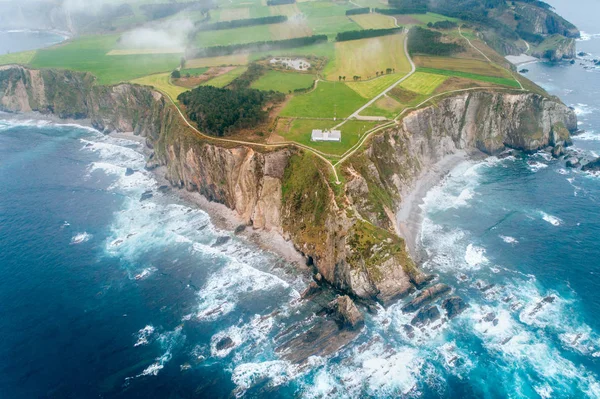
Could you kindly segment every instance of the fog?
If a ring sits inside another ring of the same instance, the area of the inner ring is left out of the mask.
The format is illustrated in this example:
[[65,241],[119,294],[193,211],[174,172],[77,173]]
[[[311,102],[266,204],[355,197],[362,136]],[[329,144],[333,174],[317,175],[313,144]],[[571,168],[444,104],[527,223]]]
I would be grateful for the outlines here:
[[150,48],[155,49],[185,49],[188,40],[188,36],[192,31],[194,27],[193,22],[188,19],[182,18],[168,20],[158,24],[152,24],[126,32],[121,37],[120,47],[130,49]]

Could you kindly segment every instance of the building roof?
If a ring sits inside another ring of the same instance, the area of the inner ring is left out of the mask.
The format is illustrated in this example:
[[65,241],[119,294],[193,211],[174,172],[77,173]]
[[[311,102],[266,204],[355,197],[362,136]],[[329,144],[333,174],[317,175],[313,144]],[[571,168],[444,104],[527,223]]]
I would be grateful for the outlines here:
[[311,136],[311,141],[334,141],[338,142],[341,141],[341,130],[326,130],[324,131],[320,129],[313,129]]

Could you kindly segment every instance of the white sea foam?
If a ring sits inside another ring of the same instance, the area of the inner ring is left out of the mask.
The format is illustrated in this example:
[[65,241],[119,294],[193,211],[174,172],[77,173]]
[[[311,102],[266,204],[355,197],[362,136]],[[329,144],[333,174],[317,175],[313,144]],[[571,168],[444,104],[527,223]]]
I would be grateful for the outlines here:
[[287,382],[295,377],[298,370],[297,366],[292,365],[288,362],[280,360],[274,360],[265,362],[251,363],[246,363],[236,366],[232,375],[232,380],[237,387],[237,396],[241,396],[248,389],[252,387],[259,382],[268,381],[268,386],[275,387]]
[[[253,346],[258,345],[266,341],[267,337],[273,326],[273,319],[270,317],[262,317],[259,315],[255,315],[249,323],[238,326],[232,326],[214,335],[211,339],[211,352],[212,356],[222,358],[224,357],[244,343],[250,341]],[[223,349],[217,349],[217,345],[223,338],[229,338],[233,341],[231,346]]]
[[87,242],[88,241],[92,238],[92,235],[86,232],[81,232],[83,233],[78,233],[73,236],[70,243],[71,245],[75,245]]
[[488,263],[488,259],[485,256],[486,250],[483,248],[475,246],[469,243],[466,249],[464,258],[468,265],[473,268],[477,268],[483,264]]
[[500,235],[499,237],[506,243],[515,245],[519,243],[519,241],[515,238],[510,236],[506,236]]
[[147,267],[149,268],[144,268],[141,272],[135,275],[135,280],[143,280],[149,277],[157,271],[157,268],[153,267]]
[[553,225],[554,226],[559,226],[562,224],[562,220],[561,219],[557,217],[546,213],[542,211],[539,211],[539,213],[543,220]]
[[585,132],[573,136],[573,140],[592,141],[600,141],[600,134],[599,134],[594,131],[590,130],[586,130]]
[[150,336],[154,333],[155,329],[152,325],[148,325],[138,331],[136,344],[135,342],[134,347],[146,345],[150,342],[149,341]]
[[536,172],[540,170],[548,167],[548,165],[540,162],[530,161],[529,160],[528,165],[529,169],[533,172]]
[[582,31],[579,33],[581,34],[579,39],[576,40],[581,41],[588,41],[593,39],[600,38],[600,34],[598,33],[589,33]]

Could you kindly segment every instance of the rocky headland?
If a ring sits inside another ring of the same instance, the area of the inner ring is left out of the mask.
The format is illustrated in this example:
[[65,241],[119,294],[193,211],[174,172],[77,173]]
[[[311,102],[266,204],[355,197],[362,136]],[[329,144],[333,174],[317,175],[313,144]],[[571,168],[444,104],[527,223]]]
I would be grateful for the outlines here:
[[[228,143],[199,136],[185,124],[171,102],[160,93],[147,87],[129,84],[97,86],[91,74],[51,70],[36,71],[17,66],[0,67],[0,111],[16,113],[35,112],[86,121],[102,132],[129,132],[144,137],[150,153],[147,168],[160,170],[172,185],[188,192],[199,193],[209,201],[225,205],[250,229],[276,234],[292,244],[313,270],[316,282],[306,297],[317,294],[322,285],[332,286],[343,295],[322,305],[327,314],[334,315],[334,324],[325,321],[296,340],[315,343],[319,351],[333,351],[357,334],[362,325],[362,316],[353,302],[363,303],[371,311],[375,302],[384,306],[425,287],[404,309],[415,314],[413,329],[441,316],[436,304],[446,298],[442,305],[448,319],[461,312],[466,306],[459,297],[447,297],[452,288],[440,284],[426,288],[433,277],[423,274],[414,262],[405,239],[406,232],[416,235],[415,226],[402,228],[402,214],[421,198],[414,194],[425,176],[450,157],[496,155],[510,148],[530,152],[549,147],[564,148],[570,143],[570,133],[578,129],[575,113],[556,98],[530,92],[481,90],[452,95],[408,114],[396,125],[374,136],[340,168],[345,184],[336,185],[329,175],[330,168],[309,152],[293,147],[276,148]],[[315,351],[309,348],[289,354],[293,341],[282,344],[281,352],[302,363]],[[325,337],[340,326],[345,332],[334,346]],[[424,186],[435,184],[437,177]]]

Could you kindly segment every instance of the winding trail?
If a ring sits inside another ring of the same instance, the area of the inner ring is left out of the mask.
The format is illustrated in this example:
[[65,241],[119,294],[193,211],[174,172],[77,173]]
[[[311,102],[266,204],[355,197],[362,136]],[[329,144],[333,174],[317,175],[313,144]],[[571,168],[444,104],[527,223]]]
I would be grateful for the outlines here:
[[[344,162],[360,149],[365,142],[374,134],[398,124],[400,118],[408,112],[419,108],[433,99],[450,94],[491,89],[498,90],[515,90],[526,91],[516,77],[521,89],[501,88],[495,86],[467,88],[443,92],[429,97],[413,107],[406,108],[391,121],[387,123],[380,125],[366,132],[359,141],[341,156],[332,154],[328,154],[303,144],[292,141],[284,141],[277,143],[266,144],[240,140],[222,138],[206,135],[193,126],[181,110],[176,102],[170,95],[155,87],[155,89],[159,91],[169,99],[186,125],[200,137],[206,140],[265,148],[276,148],[292,146],[308,151],[312,153],[324,162],[329,165],[334,175],[336,184],[341,184],[336,167]],[[406,37],[404,43],[404,48],[405,54],[411,65],[411,71],[368,102],[339,124],[333,128],[341,126],[347,121],[351,119],[360,119],[359,113],[371,105],[394,88],[397,85],[411,76],[416,71],[416,67],[408,51],[408,37]],[[459,33],[469,44],[472,47],[485,57],[488,62],[493,63],[484,53],[471,43],[469,39],[463,35],[459,26]],[[326,158],[341,158],[334,163]],[[316,89],[319,79],[314,83]]]

